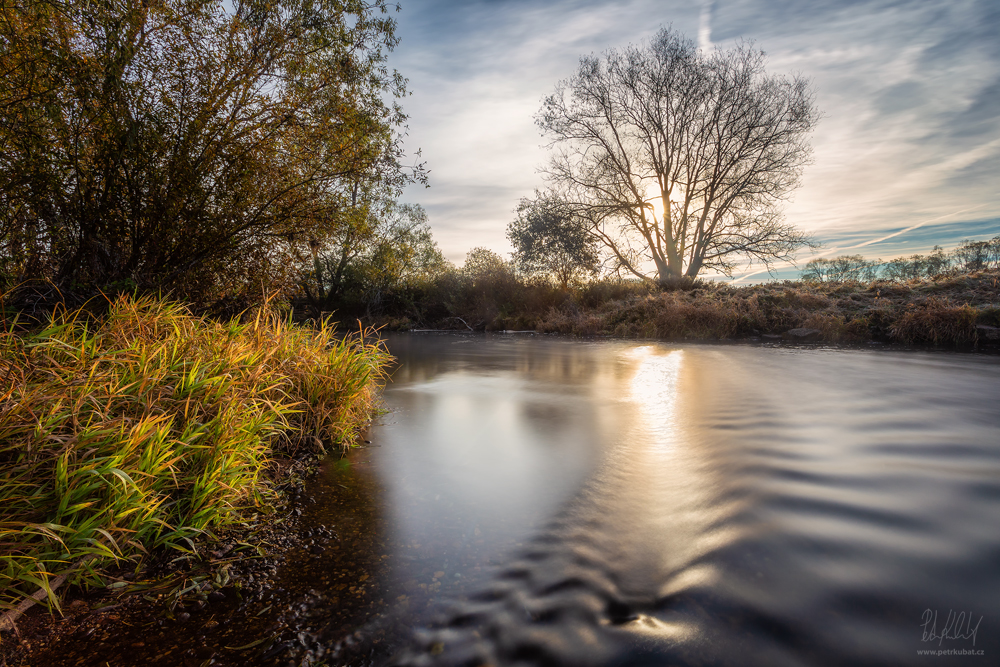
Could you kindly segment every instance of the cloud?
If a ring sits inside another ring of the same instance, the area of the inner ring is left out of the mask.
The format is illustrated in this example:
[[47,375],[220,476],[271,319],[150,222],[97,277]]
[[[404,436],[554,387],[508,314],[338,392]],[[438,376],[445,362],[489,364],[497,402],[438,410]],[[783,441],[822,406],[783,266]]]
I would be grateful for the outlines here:
[[713,48],[712,37],[712,22],[714,11],[715,0],[701,0],[701,10],[699,19],[698,40],[698,45],[700,49],[707,52]]
[[437,0],[405,0],[397,31],[402,41],[390,63],[408,77],[413,95],[403,103],[411,118],[407,147],[421,148],[431,170],[431,189],[410,189],[404,199],[425,204],[437,239],[449,258],[459,259],[475,244],[506,252],[505,228],[518,199],[543,183],[537,171],[547,157],[533,119],[543,97],[575,70],[580,56],[647,40],[662,24],[699,38],[701,47],[727,48],[739,39],[751,39],[768,53],[771,73],[799,73],[811,79],[824,116],[813,138],[814,159],[786,211],[789,221],[823,236],[850,230],[873,238],[973,207],[978,219],[1000,216],[996,184],[1000,154],[1000,13],[994,0],[913,1],[875,0],[800,2],[796,0],[674,0],[588,1],[470,0],[460,3]]

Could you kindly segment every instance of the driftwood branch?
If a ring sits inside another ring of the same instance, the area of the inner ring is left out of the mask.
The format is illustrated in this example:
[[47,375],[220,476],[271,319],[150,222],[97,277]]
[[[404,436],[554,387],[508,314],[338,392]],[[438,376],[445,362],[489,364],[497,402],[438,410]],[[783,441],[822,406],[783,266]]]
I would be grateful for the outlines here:
[[[40,602],[49,594],[44,588],[40,588],[36,592],[21,602],[14,608],[7,611],[0,616],[0,631],[5,631],[13,629],[16,631],[15,621],[34,605]],[[57,576],[50,582],[49,591],[54,591],[65,582],[70,575],[85,563],[95,557],[92,553],[78,561],[67,571]]]

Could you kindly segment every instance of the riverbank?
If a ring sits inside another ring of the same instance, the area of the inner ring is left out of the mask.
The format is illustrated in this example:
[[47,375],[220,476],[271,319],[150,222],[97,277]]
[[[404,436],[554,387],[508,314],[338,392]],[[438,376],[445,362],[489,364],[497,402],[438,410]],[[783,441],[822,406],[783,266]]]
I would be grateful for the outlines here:
[[437,304],[419,303],[362,321],[396,330],[422,329],[529,330],[543,333],[671,340],[777,339],[847,343],[881,342],[908,345],[972,348],[1000,346],[1000,271],[989,271],[944,275],[910,281],[834,282],[785,281],[738,287],[716,282],[697,282],[689,289],[662,291],[647,284],[596,282],[562,291],[548,285],[510,282],[495,290]]
[[[349,478],[319,486],[322,499],[307,491],[304,480],[316,471],[320,441],[305,435],[301,414],[289,413],[297,422],[286,422],[257,444],[263,453],[254,483],[221,503],[218,523],[186,533],[172,542],[136,542],[138,530],[116,520],[94,532],[84,550],[107,531],[120,551],[101,562],[92,559],[52,597],[64,603],[50,614],[40,604],[1,638],[0,653],[8,665],[66,664],[118,655],[128,657],[122,664],[176,658],[179,664],[253,664],[316,663],[331,649],[349,654],[352,633],[388,602],[379,579],[390,569],[371,515],[378,493],[353,491]],[[979,273],[904,284],[786,283],[735,288],[712,284],[663,293],[643,286],[594,286],[564,294],[542,314],[498,312],[492,320],[446,316],[437,321],[438,328],[529,329],[550,333],[692,340],[702,339],[821,340],[849,343],[869,340],[983,347],[996,344],[998,290],[996,273]],[[57,431],[21,450],[36,452],[34,462],[48,460],[52,480],[59,480],[61,460],[69,474],[85,463],[83,475],[102,479],[105,498],[116,498],[132,487],[115,472],[86,473],[111,459],[97,449],[92,434],[110,432],[93,419],[97,405],[122,428],[142,422],[135,406],[146,405],[144,414],[154,414],[150,398],[171,399],[174,405],[204,403],[219,385],[200,349],[248,349],[232,342],[253,335],[258,347],[236,367],[249,371],[253,354],[276,355],[263,367],[297,373],[313,364],[302,341],[333,341],[330,330],[308,333],[264,312],[248,322],[224,325],[200,320],[171,305],[122,301],[101,320],[82,325],[81,314],[62,315],[34,333],[6,330],[4,361],[8,382],[4,428],[14,405],[34,406],[39,415],[47,394],[30,379],[47,375],[57,379],[72,398],[55,402],[65,411],[36,421],[78,430]],[[174,361],[152,365],[170,370],[160,390],[145,389],[144,399],[128,398],[144,386],[136,374],[116,381],[123,392],[93,391],[94,381],[116,364],[125,367],[169,350]],[[371,414],[373,394],[367,393],[340,436],[325,436],[326,446],[347,442]],[[44,570],[50,580],[62,575],[94,550],[50,555]],[[357,343],[373,374],[366,392],[377,386],[386,357]],[[306,335],[283,349],[299,351],[279,362],[278,337]],[[135,487],[150,471],[118,464]],[[5,430],[5,473],[10,480],[14,449]],[[299,387],[296,394],[312,406],[324,394]],[[33,591],[31,571],[21,578],[20,597]],[[180,485],[161,506],[181,507]],[[204,392],[197,399],[177,394],[197,386]],[[19,381],[30,401],[12,399]],[[84,501],[66,502],[66,508],[85,512]],[[124,628],[141,628],[141,638],[119,631]],[[186,488],[193,489],[196,475],[188,470]],[[8,572],[15,555],[3,554]],[[33,525],[63,526],[53,519]],[[228,413],[252,414],[245,406]],[[131,338],[107,324],[129,330]],[[4,483],[5,494],[19,487]],[[17,367],[12,358],[31,361]],[[58,488],[79,489],[79,482]],[[388,632],[385,623],[372,632]]]
[[404,633],[405,627],[378,621],[389,600],[384,592],[391,565],[378,513],[380,493],[375,480],[365,470],[364,445],[343,458],[327,457],[321,465],[293,464],[282,487],[284,500],[269,517],[230,528],[199,544],[199,557],[172,562],[166,558],[156,561],[125,588],[74,589],[61,615],[50,616],[42,609],[33,610],[20,622],[20,638],[9,634],[0,650],[4,664],[12,666],[45,665],[55,667],[93,664],[126,667],[142,664],[231,667],[247,665],[304,665],[341,664],[341,658],[359,657],[354,638],[365,629],[367,644],[393,645],[394,633]]
[[[59,617],[83,597],[113,593],[137,594],[164,602],[166,618],[181,618],[184,599],[207,600],[231,582],[234,563],[262,559],[288,529],[282,508],[317,455],[350,445],[375,412],[388,355],[382,346],[356,338],[335,338],[332,326],[299,327],[266,308],[226,324],[196,317],[180,306],[158,300],[121,298],[101,314],[56,311],[43,326],[23,330],[10,321],[2,333],[3,409],[0,425],[0,500],[4,509],[0,529],[0,588],[5,621],[4,654],[16,649],[19,617],[26,598],[34,597]],[[59,600],[67,589],[74,599],[67,607]]]

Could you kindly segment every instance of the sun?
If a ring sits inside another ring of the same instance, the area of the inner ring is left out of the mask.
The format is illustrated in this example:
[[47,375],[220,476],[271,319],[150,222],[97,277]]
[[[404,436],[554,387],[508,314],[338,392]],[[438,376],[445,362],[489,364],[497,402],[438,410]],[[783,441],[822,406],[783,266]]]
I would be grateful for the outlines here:
[[662,196],[656,195],[645,200],[646,203],[652,206],[652,211],[653,215],[657,221],[663,221],[664,210]]

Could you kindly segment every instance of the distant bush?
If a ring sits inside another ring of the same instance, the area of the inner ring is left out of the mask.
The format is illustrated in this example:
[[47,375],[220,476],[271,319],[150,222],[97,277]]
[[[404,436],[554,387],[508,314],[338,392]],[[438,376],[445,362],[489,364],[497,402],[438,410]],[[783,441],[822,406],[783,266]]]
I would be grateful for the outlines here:
[[800,274],[801,279],[808,282],[860,282],[865,283],[880,280],[899,282],[928,278],[955,273],[1000,269],[1000,235],[990,240],[979,241],[965,240],[950,252],[946,252],[937,245],[929,255],[914,254],[907,258],[900,257],[883,263],[880,259],[870,260],[860,255],[841,256],[831,259],[820,258],[809,261]]
[[809,261],[801,275],[803,280],[817,282],[844,282],[848,281],[863,282],[869,282],[877,278],[881,265],[879,260],[868,260],[859,254],[849,256],[840,256],[833,259],[825,259],[821,258]]

